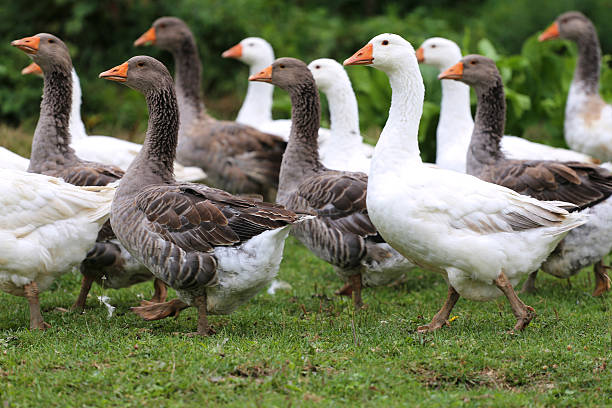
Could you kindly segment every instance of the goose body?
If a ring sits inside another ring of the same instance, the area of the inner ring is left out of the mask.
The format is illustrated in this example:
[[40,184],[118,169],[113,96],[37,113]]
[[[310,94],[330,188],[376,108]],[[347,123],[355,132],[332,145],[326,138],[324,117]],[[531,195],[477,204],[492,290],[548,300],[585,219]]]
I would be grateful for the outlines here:
[[[609,212],[612,204],[612,174],[603,167],[588,163],[541,160],[524,160],[508,159],[500,149],[500,141],[504,130],[506,108],[502,79],[493,60],[479,55],[471,55],[465,57],[440,75],[442,79],[446,78],[455,79],[470,85],[475,89],[478,99],[475,125],[467,155],[467,172],[483,180],[505,186],[517,192],[542,200],[563,200],[577,206],[571,211],[584,211],[589,208],[588,214],[596,217],[597,225],[591,225],[593,221],[573,230],[568,234],[569,240],[562,243],[550,262],[557,267],[549,269],[543,265],[543,269],[551,271],[557,276],[570,276],[581,270],[578,266],[600,261],[612,248],[612,241],[605,241],[608,236],[612,235],[612,225],[609,221],[612,216]],[[595,267],[596,288],[594,293],[598,295],[609,289],[610,283],[601,264]],[[525,290],[533,290],[535,272],[525,286]],[[560,270],[561,265],[565,265],[565,270]]]
[[207,114],[201,97],[201,63],[193,34],[182,20],[172,17],[163,17],[156,20],[151,28],[136,41],[134,45],[142,45],[150,42],[159,47],[171,52],[174,58],[176,67],[175,79],[176,91],[181,117],[181,125],[179,131],[179,143],[177,149],[177,159],[183,165],[199,167],[206,172],[211,185],[236,194],[259,194],[272,198],[278,183],[278,174],[286,142],[277,136],[261,132],[255,128],[234,122],[216,120]]
[[[95,242],[99,231],[108,218],[115,187],[77,187],[53,177],[29,173],[17,170],[0,169],[0,189],[3,193],[0,199],[0,205],[3,209],[0,219],[0,289],[13,295],[27,297],[30,301],[32,295],[47,289],[58,276],[69,271],[83,260]],[[31,318],[31,328],[45,328],[44,322],[40,316]]]
[[26,171],[29,165],[29,160],[3,147],[0,147],[0,168],[17,170]]
[[[440,111],[440,117],[437,129],[437,141],[436,164],[446,169],[465,172],[466,156],[474,125],[470,109],[469,87],[463,83],[452,81],[442,81],[442,97]],[[581,152],[548,146],[543,144],[531,142],[520,137],[504,135],[501,142],[501,149],[508,158],[517,159],[575,161],[594,163],[599,161]],[[436,67],[441,73],[462,59],[461,51],[457,44],[450,40],[438,37],[434,37],[425,41],[417,51],[419,62]]]
[[120,81],[144,94],[149,108],[149,124],[143,149],[128,169],[117,192],[111,211],[111,223],[118,239],[126,249],[158,278],[176,290],[180,299],[164,303],[150,303],[133,310],[147,320],[164,318],[189,306],[197,306],[199,315],[197,335],[211,334],[207,314],[225,314],[231,312],[267,286],[277,274],[285,241],[291,225],[303,218],[279,206],[236,197],[224,191],[198,184],[175,182],[172,167],[178,141],[179,111],[171,76],[163,64],[151,57],[139,56],[101,74],[100,77]]
[[449,284],[448,297],[443,307],[427,326],[420,327],[419,331],[436,330],[445,325],[452,309],[460,296],[476,300],[489,300],[504,294],[509,300],[517,320],[515,330],[523,330],[534,316],[534,311],[517,297],[513,289],[521,277],[538,268],[567,232],[585,222],[584,216],[567,212],[563,207],[572,204],[555,202],[543,202],[518,194],[507,188],[482,181],[475,177],[423,164],[419,154],[417,134],[423,106],[424,88],[414,49],[407,41],[395,34],[382,34],[375,37],[365,46],[346,61],[345,65],[371,65],[388,74],[392,90],[392,101],[388,119],[375,149],[368,183],[367,206],[370,218],[386,242],[419,265],[442,274]]
[[566,105],[564,127],[565,140],[572,149],[591,155],[603,161],[612,161],[612,105],[606,103],[599,94],[599,88],[601,57],[601,50],[596,30],[591,21],[580,12],[570,11],[560,15],[552,25],[538,39],[542,41],[557,38],[569,39],[578,45],[578,58]]

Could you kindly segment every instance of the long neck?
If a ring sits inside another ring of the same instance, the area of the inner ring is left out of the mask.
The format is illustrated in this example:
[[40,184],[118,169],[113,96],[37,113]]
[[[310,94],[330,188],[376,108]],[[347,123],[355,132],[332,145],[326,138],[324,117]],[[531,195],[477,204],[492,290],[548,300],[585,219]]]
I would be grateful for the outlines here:
[[423,109],[424,91],[424,85],[416,61],[408,57],[401,66],[387,72],[392,90],[392,100],[387,121],[376,146],[371,168],[371,175],[403,167],[410,163],[415,164],[422,163],[418,143],[418,128]]
[[45,72],[43,94],[40,111],[40,115],[33,138],[29,171],[38,173],[53,169],[78,160],[73,149],[69,147],[70,142],[69,121],[71,105],[72,83],[69,69],[59,68]]
[[574,73],[573,82],[581,87],[584,92],[590,95],[598,93],[600,70],[601,54],[601,50],[597,34],[594,27],[591,27],[587,34],[579,37],[576,42],[578,46],[578,58],[576,68]]
[[129,167],[120,184],[123,193],[128,192],[137,192],[148,185],[169,183],[174,181],[173,166],[178,138],[179,120],[179,114],[177,100],[173,87],[170,82],[168,84],[145,93],[149,114],[147,132],[142,149]]
[[473,121],[470,108],[470,90],[468,86],[460,82],[452,80],[441,80],[442,94],[439,120],[437,130],[437,157],[444,156],[444,149],[451,149],[456,146],[462,146],[461,151],[466,151],[469,144],[471,134],[467,132],[458,132],[457,128],[473,127]]
[[353,139],[361,142],[359,124],[358,107],[356,98],[347,75],[345,78],[340,78],[328,89],[324,90],[327,98],[330,112],[331,130],[333,134],[355,135]]
[[71,72],[72,84],[72,101],[69,126],[72,142],[86,138],[88,136],[80,113],[82,101],[82,93],[78,76],[73,67]]
[[176,68],[175,80],[176,88],[176,93],[181,120],[184,126],[181,127],[180,133],[183,134],[190,124],[197,119],[207,117],[201,94],[201,76],[202,68],[194,38],[188,36],[183,42],[179,48],[173,51]]
[[[272,113],[273,93],[274,89],[273,85],[267,83],[254,81],[249,81],[246,96],[237,117],[237,122],[251,125],[255,125],[259,123],[264,123],[272,120]],[[273,63],[274,59],[273,53],[270,58],[263,58],[249,67],[249,76],[254,75]]]
[[277,202],[284,203],[287,196],[297,189],[298,185],[305,179],[316,174],[324,168],[319,160],[318,147],[318,132],[320,121],[320,99],[314,81],[314,79],[292,87],[288,90],[290,94],[292,105],[292,125],[288,143],[281,164]]
[[498,77],[492,85],[476,89],[478,102],[477,107],[473,133],[468,151],[466,167],[468,174],[477,174],[481,166],[494,164],[499,160],[504,158],[500,145],[505,125],[506,105],[502,80]]

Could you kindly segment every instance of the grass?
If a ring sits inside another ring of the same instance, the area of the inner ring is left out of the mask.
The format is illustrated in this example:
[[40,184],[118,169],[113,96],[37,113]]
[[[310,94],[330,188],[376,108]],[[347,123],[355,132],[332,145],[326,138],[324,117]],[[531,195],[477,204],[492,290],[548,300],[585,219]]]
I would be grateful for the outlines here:
[[[28,308],[24,299],[0,293],[0,407],[199,406],[203,404],[237,406],[336,406],[341,405],[449,407],[460,406],[609,406],[612,399],[612,307],[609,293],[600,299],[589,296],[593,285],[590,273],[582,272],[569,283],[540,273],[538,294],[521,296],[526,303],[534,307],[539,315],[522,334],[507,334],[515,321],[505,299],[484,303],[460,300],[453,312],[452,326],[426,336],[416,333],[416,326],[427,323],[442,303],[447,290],[443,280],[435,274],[416,269],[402,285],[365,290],[367,309],[354,315],[350,299],[335,297],[332,292],[342,284],[332,269],[291,238],[287,242],[279,278],[292,284],[292,289],[272,295],[262,293],[232,315],[210,318],[218,334],[208,338],[190,338],[183,334],[196,329],[196,310],[188,309],[177,318],[145,323],[129,311],[141,293],[146,299],[153,294],[151,282],[118,291],[93,287],[85,314],[65,313],[57,308],[68,308],[77,296],[80,277],[68,272],[40,297],[44,316],[53,327],[44,333],[28,331]],[[117,309],[111,318],[96,297],[107,294]]]

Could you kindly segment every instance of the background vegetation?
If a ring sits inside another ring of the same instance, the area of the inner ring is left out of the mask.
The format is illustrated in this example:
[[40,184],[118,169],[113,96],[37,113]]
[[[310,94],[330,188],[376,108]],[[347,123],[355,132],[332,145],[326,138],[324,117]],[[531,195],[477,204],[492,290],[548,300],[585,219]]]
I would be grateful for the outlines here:
[[[501,68],[507,88],[509,106],[507,133],[555,145],[563,145],[562,130],[563,109],[574,66],[575,47],[568,42],[556,41],[540,44],[535,37],[562,12],[571,9],[581,10],[593,20],[598,29],[604,54],[612,51],[612,9],[608,0],[577,0],[543,1],[517,0],[510,2],[497,0],[467,1],[434,0],[428,1],[321,0],[288,2],[283,0],[178,0],[173,2],[157,0],[48,0],[40,2],[0,2],[0,109],[0,123],[32,130],[38,116],[41,81],[33,77],[22,77],[18,71],[29,62],[25,55],[9,45],[11,40],[44,31],[56,34],[68,43],[84,90],[84,119],[89,132],[95,134],[109,134],[139,140],[146,126],[146,107],[138,93],[98,80],[97,74],[137,54],[146,53],[161,59],[173,68],[168,54],[152,48],[133,48],[132,43],[158,16],[173,15],[181,17],[190,25],[197,39],[204,66],[204,90],[208,107],[219,118],[233,118],[240,106],[247,84],[247,68],[238,61],[221,59],[220,53],[247,36],[262,36],[272,43],[277,56],[292,56],[308,61],[322,57],[344,60],[376,34],[395,31],[417,46],[429,36],[443,36],[458,41],[465,53],[482,53],[495,59]],[[391,94],[386,77],[372,69],[348,68],[358,95],[363,133],[374,143],[386,119]],[[435,70],[424,67],[427,101],[421,127],[421,145],[426,160],[433,161],[440,89]],[[288,117],[291,108],[285,92],[276,89],[274,117]],[[612,73],[609,67],[611,59],[607,54],[603,60],[603,96],[612,97]],[[0,142],[27,155],[27,146],[13,146],[10,137],[3,133]]]

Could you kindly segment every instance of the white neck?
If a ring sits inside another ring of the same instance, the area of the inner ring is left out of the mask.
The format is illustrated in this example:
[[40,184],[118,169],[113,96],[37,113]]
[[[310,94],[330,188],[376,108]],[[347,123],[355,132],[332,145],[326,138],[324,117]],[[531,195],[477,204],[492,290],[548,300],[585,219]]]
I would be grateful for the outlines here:
[[340,78],[332,86],[321,89],[326,95],[330,112],[331,128],[331,136],[326,143],[329,144],[336,144],[340,146],[361,146],[362,140],[359,127],[359,122],[357,101],[348,77]]
[[471,130],[474,126],[470,108],[470,88],[466,84],[453,80],[441,80],[442,92],[440,115],[437,130],[437,158],[445,157],[445,152],[467,152],[471,137]]
[[424,95],[424,85],[415,58],[406,58],[402,65],[386,72],[388,76],[392,90],[392,100],[388,119],[377,143],[372,161],[371,174],[380,173],[395,169],[400,169],[411,163],[416,164],[422,163],[418,143],[418,130],[420,119],[422,115]]
[[[267,122],[272,121],[272,107],[274,86],[267,83],[255,81],[249,81],[246,96],[236,120],[237,122],[253,126]],[[264,58],[249,67],[249,75],[255,75],[275,61],[273,53],[269,58]]]
[[82,100],[82,93],[78,76],[74,68],[72,70],[72,94],[71,109],[69,121],[69,130],[72,142],[88,137],[80,112]]

